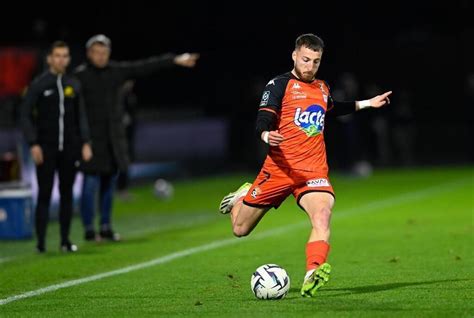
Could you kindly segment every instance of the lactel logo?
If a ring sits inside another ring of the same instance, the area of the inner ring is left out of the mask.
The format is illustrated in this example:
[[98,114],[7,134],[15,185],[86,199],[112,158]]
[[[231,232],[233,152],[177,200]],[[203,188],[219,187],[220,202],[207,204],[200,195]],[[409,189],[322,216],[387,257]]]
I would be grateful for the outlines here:
[[319,105],[310,105],[305,111],[301,108],[297,108],[295,114],[294,119],[294,123],[302,129],[306,133],[308,137],[312,137],[317,135],[321,133],[324,129],[324,125],[325,111],[323,107]]

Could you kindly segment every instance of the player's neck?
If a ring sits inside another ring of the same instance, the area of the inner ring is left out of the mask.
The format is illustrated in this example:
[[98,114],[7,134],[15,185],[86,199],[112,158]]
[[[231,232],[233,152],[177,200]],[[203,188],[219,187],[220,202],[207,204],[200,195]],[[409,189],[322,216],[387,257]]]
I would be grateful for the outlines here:
[[296,72],[295,69],[292,69],[291,73],[294,77],[300,81],[307,83],[310,83],[314,81],[315,79],[315,77],[314,77],[309,81],[304,80],[299,77]]

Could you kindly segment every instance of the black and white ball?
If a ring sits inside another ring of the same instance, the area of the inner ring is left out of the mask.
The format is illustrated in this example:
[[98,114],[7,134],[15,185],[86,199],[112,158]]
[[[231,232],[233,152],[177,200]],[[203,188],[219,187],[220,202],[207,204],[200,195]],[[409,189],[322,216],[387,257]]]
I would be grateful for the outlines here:
[[255,296],[259,299],[280,299],[284,298],[287,294],[289,290],[290,286],[290,279],[286,271],[281,267],[275,264],[266,264],[257,268],[253,274],[251,278],[251,289]]
[[174,188],[171,183],[167,181],[164,179],[157,179],[154,184],[154,193],[156,197],[162,200],[168,200],[172,197],[174,192]]

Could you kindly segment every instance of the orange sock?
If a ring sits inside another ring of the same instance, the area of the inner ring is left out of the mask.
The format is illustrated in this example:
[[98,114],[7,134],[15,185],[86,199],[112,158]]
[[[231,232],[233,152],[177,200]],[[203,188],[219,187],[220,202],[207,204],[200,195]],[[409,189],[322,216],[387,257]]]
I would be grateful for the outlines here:
[[306,246],[306,270],[308,271],[316,268],[325,262],[330,248],[330,245],[326,241],[320,240],[319,241],[309,242]]

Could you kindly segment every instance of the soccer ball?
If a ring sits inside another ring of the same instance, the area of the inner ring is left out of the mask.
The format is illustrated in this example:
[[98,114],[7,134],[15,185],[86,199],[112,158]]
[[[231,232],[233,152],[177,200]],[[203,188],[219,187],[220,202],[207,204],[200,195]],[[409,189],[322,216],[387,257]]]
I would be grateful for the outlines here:
[[275,264],[266,264],[257,268],[253,274],[251,278],[251,289],[255,296],[259,299],[280,299],[284,298],[287,294],[289,290],[290,286],[290,279],[286,271],[281,267]]
[[173,196],[174,190],[172,184],[164,179],[157,179],[154,184],[154,193],[156,197],[162,200],[168,200]]

